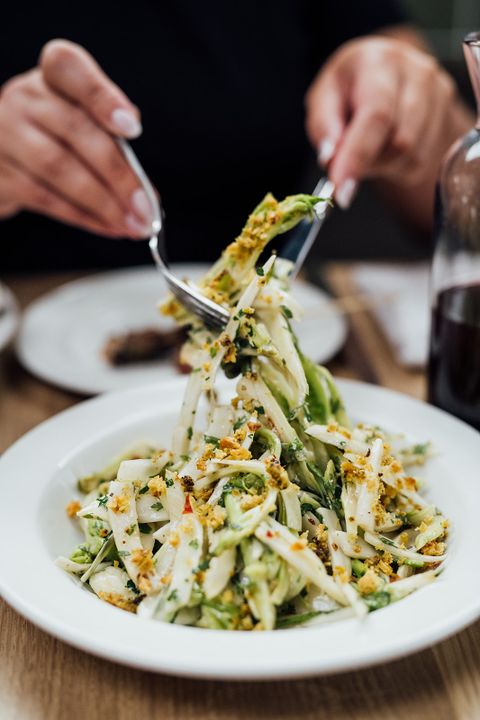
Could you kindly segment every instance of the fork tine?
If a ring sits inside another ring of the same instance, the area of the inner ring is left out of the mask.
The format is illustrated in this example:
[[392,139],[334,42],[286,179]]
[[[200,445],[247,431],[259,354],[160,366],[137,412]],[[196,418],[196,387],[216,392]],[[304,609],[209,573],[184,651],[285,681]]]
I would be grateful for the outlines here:
[[117,138],[116,142],[133,171],[140,181],[146,193],[151,205],[153,213],[152,234],[149,244],[155,263],[164,276],[172,292],[179,301],[208,325],[217,329],[223,329],[229,320],[229,313],[221,306],[201,294],[199,290],[193,288],[177,278],[172,274],[165,259],[162,255],[163,251],[163,235],[164,231],[163,214],[161,204],[149,179],[130,145],[123,138]]

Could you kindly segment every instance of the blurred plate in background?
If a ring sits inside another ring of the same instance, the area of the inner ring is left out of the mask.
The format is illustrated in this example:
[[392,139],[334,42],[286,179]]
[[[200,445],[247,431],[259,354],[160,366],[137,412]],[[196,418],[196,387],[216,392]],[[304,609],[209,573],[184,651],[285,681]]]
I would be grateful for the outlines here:
[[[102,356],[103,347],[111,336],[147,328],[168,329],[173,327],[172,321],[158,314],[157,304],[167,293],[165,282],[157,270],[149,266],[98,274],[66,284],[31,304],[24,315],[17,342],[17,353],[24,366],[40,378],[69,390],[85,394],[94,394],[147,384],[179,376],[172,354],[157,360],[121,366],[112,366]],[[317,288],[304,282],[296,281],[293,293],[305,309],[305,317],[297,329],[303,351],[317,362],[326,362],[340,349],[346,337],[346,324],[342,315],[332,307],[326,313],[322,310],[329,302],[329,295]],[[180,277],[199,278],[207,269],[206,265],[178,264],[172,268]]]

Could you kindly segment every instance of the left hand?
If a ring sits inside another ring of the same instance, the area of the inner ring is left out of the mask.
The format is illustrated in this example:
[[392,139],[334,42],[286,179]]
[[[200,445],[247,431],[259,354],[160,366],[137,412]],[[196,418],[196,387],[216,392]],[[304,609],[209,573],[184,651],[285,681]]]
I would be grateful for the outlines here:
[[356,191],[359,181],[367,177],[387,178],[404,185],[420,183],[432,174],[432,163],[436,172],[443,154],[456,136],[456,126],[452,118],[457,102],[454,82],[446,72],[441,69],[434,57],[405,42],[385,37],[369,37],[351,41],[340,47],[325,64],[310,87],[306,96],[307,132],[311,142],[318,151],[320,164],[329,165],[329,176],[336,186],[336,201],[342,207],[348,207]]

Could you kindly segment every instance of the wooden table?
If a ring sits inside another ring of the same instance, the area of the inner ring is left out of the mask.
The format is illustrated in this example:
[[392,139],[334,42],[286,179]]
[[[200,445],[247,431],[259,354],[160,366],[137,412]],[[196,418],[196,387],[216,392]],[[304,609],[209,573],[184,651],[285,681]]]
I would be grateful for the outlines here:
[[[207,682],[173,678],[129,669],[88,655],[52,638],[29,623],[0,600],[0,720],[122,720],[158,718],[164,720],[280,719],[311,720],[473,720],[480,718],[480,622],[433,648],[396,662],[357,672],[316,679],[263,683]],[[28,430],[52,415],[78,402],[82,398],[46,385],[32,377],[19,366],[11,352],[0,357],[0,452]],[[370,380],[421,397],[425,380],[420,372],[408,372],[398,366],[377,327],[367,312],[351,315],[351,335],[344,350],[330,367],[338,375]],[[23,305],[74,275],[10,278],[9,283]],[[350,294],[349,267],[333,265],[328,272],[328,278],[338,294]]]

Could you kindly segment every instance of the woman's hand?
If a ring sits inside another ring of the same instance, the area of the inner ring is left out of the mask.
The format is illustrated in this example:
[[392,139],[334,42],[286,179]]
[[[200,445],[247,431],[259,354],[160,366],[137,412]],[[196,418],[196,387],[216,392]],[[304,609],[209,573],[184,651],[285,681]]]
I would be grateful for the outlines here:
[[103,72],[93,59],[83,48],[64,40],[56,40],[47,44],[42,51],[38,67],[7,82],[0,92],[0,218],[12,215],[23,209],[33,210],[94,232],[113,237],[146,237],[151,221],[149,203],[137,180],[111,136],[136,137],[141,133],[139,111]]
[[405,42],[385,37],[368,37],[348,42],[336,51],[321,70],[308,91],[306,99],[308,136],[319,154],[320,164],[329,166],[329,176],[336,186],[336,201],[342,207],[348,207],[356,191],[359,181],[366,177],[382,177],[400,185],[431,186],[433,197],[433,183],[443,154],[456,137],[464,132],[466,114],[457,99],[453,81],[432,56]]

